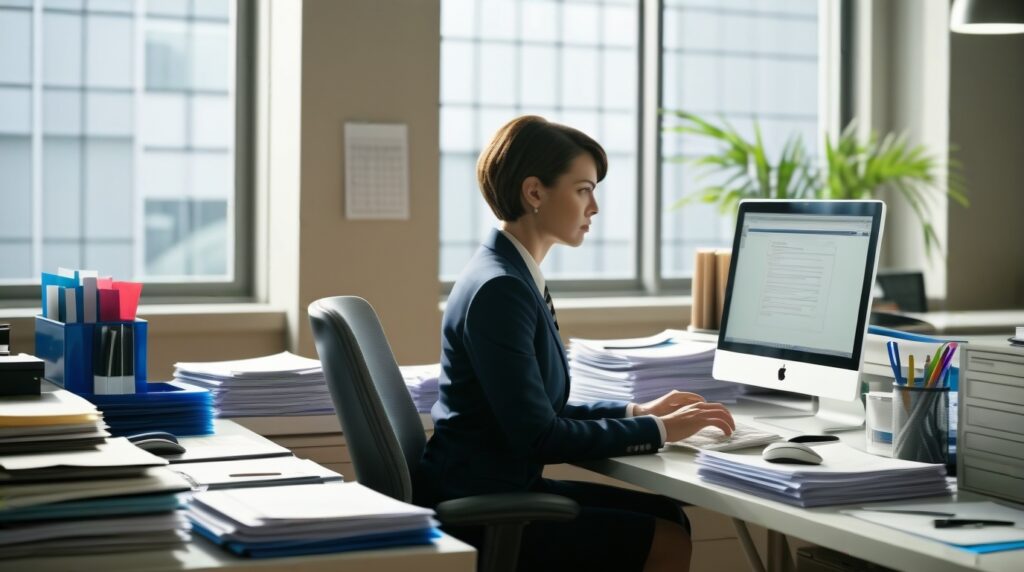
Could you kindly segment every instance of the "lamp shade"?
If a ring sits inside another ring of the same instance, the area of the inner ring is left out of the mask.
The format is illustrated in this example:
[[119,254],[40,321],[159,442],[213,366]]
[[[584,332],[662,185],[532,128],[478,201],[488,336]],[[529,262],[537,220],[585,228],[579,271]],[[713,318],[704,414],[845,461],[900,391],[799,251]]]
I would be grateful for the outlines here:
[[952,8],[950,26],[953,32],[972,34],[1009,34],[1024,33],[1024,0],[955,0]]

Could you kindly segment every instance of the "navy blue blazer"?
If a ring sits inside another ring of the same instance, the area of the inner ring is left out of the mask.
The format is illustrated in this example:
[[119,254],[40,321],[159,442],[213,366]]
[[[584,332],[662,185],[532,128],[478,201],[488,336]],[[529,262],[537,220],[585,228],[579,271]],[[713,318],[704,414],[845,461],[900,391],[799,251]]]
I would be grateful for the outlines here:
[[624,418],[627,402],[609,401],[583,405],[568,405],[569,371],[564,347],[547,306],[519,252],[508,238],[495,228],[482,245],[453,286],[442,321],[442,346],[439,400],[432,409],[434,431],[414,476],[414,496],[418,504],[431,506],[444,500],[479,494],[529,490],[540,477],[544,465],[652,452],[662,444],[657,422],[651,417]]

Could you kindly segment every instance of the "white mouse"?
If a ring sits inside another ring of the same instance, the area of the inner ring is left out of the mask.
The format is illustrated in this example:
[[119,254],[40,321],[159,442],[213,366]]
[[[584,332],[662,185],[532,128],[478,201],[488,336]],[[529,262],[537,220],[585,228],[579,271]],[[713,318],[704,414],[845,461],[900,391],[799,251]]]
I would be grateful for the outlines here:
[[801,443],[795,443],[787,441],[782,441],[767,445],[761,455],[766,461],[774,463],[793,464],[817,465],[822,463],[822,457],[810,447]]

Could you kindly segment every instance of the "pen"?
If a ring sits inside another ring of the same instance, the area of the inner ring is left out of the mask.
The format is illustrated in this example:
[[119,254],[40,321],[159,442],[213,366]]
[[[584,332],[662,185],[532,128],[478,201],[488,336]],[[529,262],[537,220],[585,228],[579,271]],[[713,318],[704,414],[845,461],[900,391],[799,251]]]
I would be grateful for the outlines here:
[[953,354],[957,347],[955,342],[951,342],[946,345],[941,358],[938,362],[934,371],[928,381],[928,387],[933,387],[938,380],[942,375],[951,362]]
[[229,474],[229,477],[250,477],[273,476],[279,476],[282,474],[279,472],[253,472],[251,473],[243,473]]
[[948,518],[946,519],[938,519],[934,520],[934,524],[935,528],[977,527],[991,526],[1012,526],[1016,523],[1012,521],[991,520],[981,519],[964,519]]
[[902,385],[903,382],[900,370],[901,366],[898,353],[898,347],[894,341],[888,341],[886,345],[891,368],[892,368],[895,382]]
[[915,362],[913,354],[910,354],[908,358],[908,384],[917,382],[916,381],[915,366]]
[[929,379],[934,372],[938,365],[941,356],[946,347],[946,343],[943,343],[937,350],[935,355],[931,357],[928,361],[926,368],[924,379],[925,383]]

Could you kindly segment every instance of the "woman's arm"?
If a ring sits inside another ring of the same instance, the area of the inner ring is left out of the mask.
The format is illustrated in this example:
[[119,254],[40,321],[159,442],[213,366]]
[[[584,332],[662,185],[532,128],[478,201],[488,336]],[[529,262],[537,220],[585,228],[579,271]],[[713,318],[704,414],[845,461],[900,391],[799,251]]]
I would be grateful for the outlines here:
[[[463,327],[463,341],[484,394],[500,428],[510,445],[545,463],[573,461],[656,451],[662,443],[657,421],[648,416],[629,418],[575,419],[558,415],[551,405],[533,344],[538,318],[534,293],[524,281],[512,276],[499,276],[483,284],[470,302]],[[625,403],[614,407],[618,418],[625,414]],[[597,416],[599,408],[590,413]],[[581,408],[573,412],[585,413]]]
[[611,400],[605,401],[590,402],[585,404],[566,404],[560,414],[564,417],[583,420],[588,419],[622,418],[631,417],[626,413],[629,403],[624,401],[616,401]]

